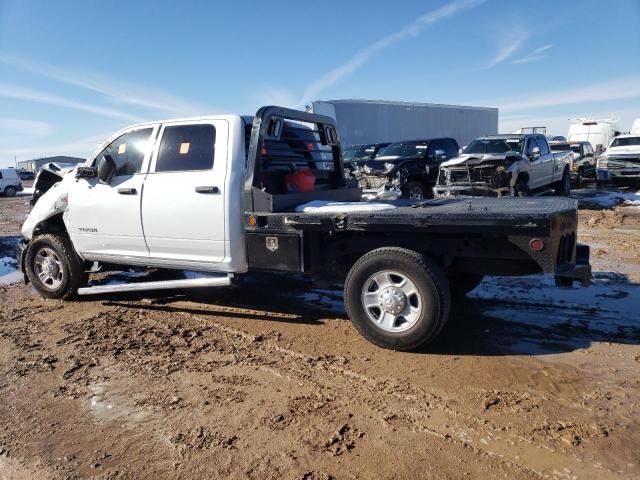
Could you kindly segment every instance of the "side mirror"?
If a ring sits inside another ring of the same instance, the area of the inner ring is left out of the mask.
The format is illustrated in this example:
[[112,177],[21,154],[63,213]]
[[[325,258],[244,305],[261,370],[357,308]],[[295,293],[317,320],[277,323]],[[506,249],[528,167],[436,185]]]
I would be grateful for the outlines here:
[[529,157],[531,161],[534,161],[540,158],[541,154],[541,151],[539,147],[534,147],[531,151]]
[[103,155],[98,161],[96,169],[97,173],[97,177],[101,183],[106,184],[110,184],[116,170],[116,163],[110,155]]
[[446,153],[444,150],[438,149],[435,152],[435,157],[437,161],[441,161],[446,160]]

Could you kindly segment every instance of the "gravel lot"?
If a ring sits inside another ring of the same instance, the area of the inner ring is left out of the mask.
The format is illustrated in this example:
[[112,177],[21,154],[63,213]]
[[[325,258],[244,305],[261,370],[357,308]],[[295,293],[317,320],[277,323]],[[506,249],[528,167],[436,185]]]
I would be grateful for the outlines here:
[[[455,308],[447,331],[427,352],[410,354],[381,350],[361,339],[344,316],[339,289],[315,289],[303,280],[262,276],[233,289],[103,296],[67,302],[45,300],[11,276],[13,250],[28,204],[28,197],[0,198],[0,276],[7,273],[0,291],[0,478],[154,478],[340,479],[345,478],[493,478],[640,479],[640,209],[631,192],[609,195],[583,189],[575,194],[581,200],[580,241],[591,244],[595,275],[590,289],[556,290],[547,277],[490,278]],[[127,276],[112,274],[108,280]]]

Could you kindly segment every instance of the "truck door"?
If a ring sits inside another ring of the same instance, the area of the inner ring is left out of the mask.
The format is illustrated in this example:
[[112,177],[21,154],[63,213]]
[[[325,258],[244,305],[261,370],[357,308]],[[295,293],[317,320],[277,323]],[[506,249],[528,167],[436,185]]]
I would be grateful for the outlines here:
[[160,125],[149,125],[141,127],[135,127],[118,135],[93,158],[93,165],[104,155],[110,155],[116,163],[116,172],[109,185],[102,184],[96,178],[78,179],[69,192],[68,197],[69,207],[66,218],[68,232],[77,251],[87,258],[107,260],[113,257],[148,257],[148,251],[144,239],[140,217],[140,204],[144,177],[148,168],[153,142]]
[[145,238],[151,258],[160,260],[170,266],[186,268],[204,263],[220,263],[225,257],[225,194],[228,158],[227,153],[229,125],[226,120],[209,120],[200,122],[175,122],[163,124],[157,149],[144,185],[144,193],[142,201],[142,221]]
[[560,180],[562,175],[562,169],[564,166],[563,162],[556,165],[555,158],[549,147],[548,143],[545,137],[541,136],[537,136],[537,142],[540,149],[540,157],[542,177],[542,186],[548,186],[554,182]]
[[[526,154],[530,162],[529,187],[533,189],[540,188],[548,184],[548,174],[547,170],[548,164],[544,162],[549,160],[548,154],[546,158],[542,155],[542,150],[535,137],[532,136],[527,138]],[[536,157],[534,153],[534,149],[540,149],[540,154]]]

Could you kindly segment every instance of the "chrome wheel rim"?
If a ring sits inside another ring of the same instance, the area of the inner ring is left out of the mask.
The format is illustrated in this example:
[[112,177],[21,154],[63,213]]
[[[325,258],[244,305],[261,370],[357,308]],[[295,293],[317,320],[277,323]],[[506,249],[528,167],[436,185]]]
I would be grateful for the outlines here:
[[394,333],[406,331],[414,326],[420,318],[423,307],[423,302],[420,294],[415,284],[405,275],[396,271],[388,270],[375,273],[367,279],[364,285],[361,298],[362,305],[368,319],[379,328],[385,331]]
[[45,288],[51,290],[55,290],[62,285],[63,277],[63,266],[61,261],[57,254],[49,247],[43,247],[38,250],[34,259],[34,271]]

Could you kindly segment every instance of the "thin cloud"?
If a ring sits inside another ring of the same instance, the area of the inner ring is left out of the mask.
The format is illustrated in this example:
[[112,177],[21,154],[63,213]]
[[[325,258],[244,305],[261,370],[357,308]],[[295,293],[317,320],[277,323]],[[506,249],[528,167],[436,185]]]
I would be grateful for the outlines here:
[[57,144],[46,144],[39,146],[35,146],[31,145],[27,147],[6,148],[0,149],[0,157],[12,157],[16,156],[18,160],[47,157],[56,155],[75,156],[82,158],[86,158],[104,141],[108,138],[111,133],[98,134],[65,143]]
[[323,75],[320,79],[307,86],[301,97],[293,106],[300,107],[317,97],[319,93],[349,75],[362,66],[373,56],[396,43],[408,38],[417,36],[423,29],[440,21],[463,11],[471,9],[485,2],[487,0],[458,0],[446,4],[439,8],[419,17],[396,32],[383,37],[357,53],[347,62]]
[[107,78],[104,74],[68,68],[60,68],[41,62],[35,62],[4,53],[0,53],[0,62],[22,69],[40,76],[89,90],[107,97],[111,101],[117,104],[125,104],[137,106],[181,116],[195,115],[203,113],[202,108],[172,94],[154,88],[122,82],[111,78]]
[[0,131],[13,135],[17,135],[21,136],[25,135],[32,136],[47,136],[53,132],[53,126],[48,123],[40,121],[11,118],[0,118]]
[[0,97],[3,97],[42,103],[92,113],[99,115],[131,121],[140,121],[140,118],[123,111],[98,106],[73,100],[65,97],[55,95],[37,90],[9,84],[0,84]]
[[527,94],[491,102],[483,102],[483,104],[497,105],[501,112],[509,112],[558,106],[636,98],[640,98],[640,76],[629,76],[583,86],[559,90],[550,90],[531,94]]
[[549,44],[542,47],[537,48],[530,53],[524,57],[511,61],[511,64],[519,64],[528,63],[544,59],[548,56],[546,52],[554,46]]
[[509,59],[522,45],[529,37],[529,33],[519,28],[515,28],[503,39],[495,56],[489,62],[485,68],[491,68],[500,64]]

